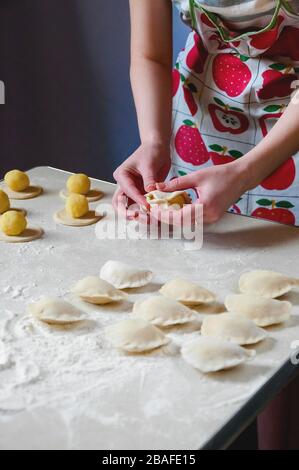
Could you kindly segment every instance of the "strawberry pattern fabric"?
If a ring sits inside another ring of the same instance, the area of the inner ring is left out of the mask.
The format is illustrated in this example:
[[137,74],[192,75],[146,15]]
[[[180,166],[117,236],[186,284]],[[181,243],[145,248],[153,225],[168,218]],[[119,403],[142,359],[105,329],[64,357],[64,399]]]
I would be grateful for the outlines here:
[[[225,164],[243,156],[264,137],[282,115],[289,102],[299,76],[299,0],[262,2],[230,0],[198,2],[194,0],[174,0],[180,10],[182,18],[193,30],[189,35],[184,49],[180,52],[173,73],[173,110],[172,167],[169,177],[180,176],[207,166]],[[230,208],[231,212],[272,220],[277,222],[299,226],[299,153],[292,156],[257,187],[245,194]],[[263,3],[262,12],[254,6]]]

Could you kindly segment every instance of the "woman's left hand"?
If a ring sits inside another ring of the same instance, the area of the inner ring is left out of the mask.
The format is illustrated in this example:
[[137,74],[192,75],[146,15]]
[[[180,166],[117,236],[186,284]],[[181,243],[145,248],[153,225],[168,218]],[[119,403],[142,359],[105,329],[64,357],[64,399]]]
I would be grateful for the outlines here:
[[[206,168],[172,180],[162,183],[157,183],[157,189],[169,192],[180,190],[195,189],[198,195],[198,199],[191,205],[185,205],[182,210],[171,211],[171,220],[173,224],[180,224],[183,219],[184,215],[191,214],[191,219],[193,223],[196,216],[196,204],[203,204],[203,223],[213,223],[219,220],[228,208],[236,202],[246,190],[246,177],[244,172],[240,171],[240,166],[237,161],[230,163]],[[158,209],[150,212],[163,222],[168,220],[169,215]]]

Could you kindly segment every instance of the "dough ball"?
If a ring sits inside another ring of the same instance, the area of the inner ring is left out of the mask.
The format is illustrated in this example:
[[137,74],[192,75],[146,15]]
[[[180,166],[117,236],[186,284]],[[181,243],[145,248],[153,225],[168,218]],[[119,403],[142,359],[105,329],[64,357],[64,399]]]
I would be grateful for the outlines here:
[[1,216],[0,221],[0,228],[5,235],[12,236],[17,236],[23,233],[26,228],[27,224],[26,218],[22,212],[18,211],[11,210],[6,212]]
[[90,188],[90,180],[87,175],[83,174],[77,174],[70,176],[68,180],[67,181],[67,188],[70,193],[74,193],[78,194],[85,195],[89,192]]
[[74,193],[67,197],[65,209],[68,215],[73,218],[78,218],[82,217],[88,213],[89,209],[88,201],[87,201],[86,197],[80,194],[76,194]]
[[0,188],[0,214],[2,214],[8,210],[9,210],[10,206],[10,202],[8,197],[6,193],[2,190]]
[[6,184],[11,190],[19,192],[23,191],[29,187],[30,183],[29,177],[28,177],[26,173],[19,170],[13,170],[6,173],[6,174],[4,179]]

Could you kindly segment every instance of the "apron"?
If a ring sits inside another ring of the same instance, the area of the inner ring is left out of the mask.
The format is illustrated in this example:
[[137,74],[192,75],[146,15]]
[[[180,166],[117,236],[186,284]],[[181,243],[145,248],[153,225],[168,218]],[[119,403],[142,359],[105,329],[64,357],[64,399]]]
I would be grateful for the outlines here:
[[[222,8],[221,15],[194,0],[175,1],[181,9],[181,16],[193,29],[188,38],[185,48],[179,54],[173,73],[173,115],[171,149],[172,164],[170,178],[184,175],[210,166],[229,163],[245,154],[261,141],[281,116],[290,101],[291,94],[294,90],[294,81],[299,79],[299,15],[292,6],[292,2],[280,1],[272,2],[275,8],[271,11],[258,15],[241,16],[243,5],[238,5],[238,17],[226,17],[224,13],[230,9]],[[234,213],[271,220],[290,225],[299,225],[299,152],[292,156],[257,187],[245,193],[228,211]],[[182,3],[185,8],[182,12]]]

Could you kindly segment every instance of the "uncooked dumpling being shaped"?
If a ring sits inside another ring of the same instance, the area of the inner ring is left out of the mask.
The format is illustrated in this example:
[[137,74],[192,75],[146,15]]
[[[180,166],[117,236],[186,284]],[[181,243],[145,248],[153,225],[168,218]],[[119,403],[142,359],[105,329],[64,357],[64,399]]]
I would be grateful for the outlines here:
[[231,342],[216,338],[200,337],[185,343],[182,348],[182,356],[187,363],[204,373],[214,372],[235,367],[249,360],[256,355],[254,350],[247,350],[238,345]]
[[135,302],[133,309],[133,313],[136,317],[141,318],[155,325],[164,327],[177,324],[183,324],[194,320],[195,316],[194,312],[189,308],[174,300],[161,296],[154,296],[143,300]]
[[289,301],[281,301],[274,299],[269,299],[259,296],[254,296],[251,294],[231,294],[226,297],[225,302],[225,306],[228,311],[238,315],[242,315],[254,321],[258,326],[263,327],[281,323],[289,319],[292,305]]
[[295,287],[299,287],[299,280],[291,278],[280,273],[266,270],[255,270],[242,274],[239,280],[239,287],[241,292],[248,294],[258,295],[262,296],[266,298],[276,298],[281,296],[287,293]]
[[229,341],[241,345],[245,345],[258,343],[266,337],[266,333],[263,329],[259,327],[251,320],[245,317],[237,315],[233,313],[223,313],[221,314],[213,314],[205,316],[202,323],[201,330],[202,336],[213,337]]
[[178,278],[171,280],[164,284],[160,290],[160,293],[166,297],[173,299],[185,305],[190,306],[194,306],[199,305],[205,303],[210,303],[215,301],[216,297],[213,293],[197,284],[188,280]]
[[75,323],[84,320],[85,316],[84,313],[68,302],[61,299],[57,298],[46,297],[35,303],[28,306],[29,312],[40,321],[50,324],[59,325]]
[[72,288],[72,292],[77,295],[83,300],[89,303],[101,305],[102,304],[106,304],[116,302],[123,300],[127,297],[126,294],[119,290],[118,290],[112,285],[106,281],[96,276],[88,276],[77,282],[75,286]]
[[126,351],[138,353],[152,350],[167,344],[169,340],[157,327],[142,319],[133,319],[128,319],[112,325],[105,328],[106,339],[115,347]]
[[191,204],[191,199],[186,191],[165,192],[157,190],[155,190],[146,194],[145,193],[145,197],[150,206],[157,206],[161,209],[167,210],[168,209],[172,209],[176,210],[180,209],[187,204]]
[[100,273],[100,277],[108,282],[118,289],[132,288],[136,288],[144,286],[148,284],[151,280],[153,276],[152,272],[148,270],[143,270],[127,264],[118,261],[110,260],[105,263],[101,269]]

